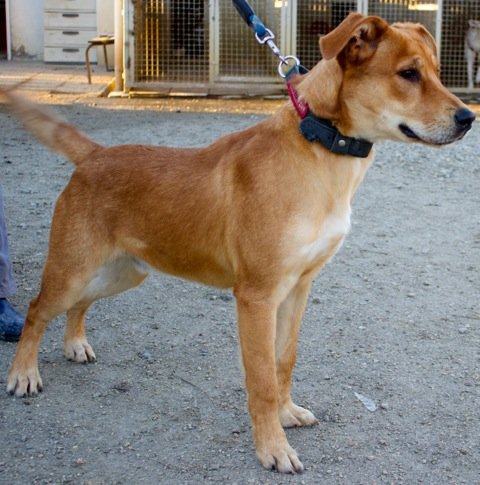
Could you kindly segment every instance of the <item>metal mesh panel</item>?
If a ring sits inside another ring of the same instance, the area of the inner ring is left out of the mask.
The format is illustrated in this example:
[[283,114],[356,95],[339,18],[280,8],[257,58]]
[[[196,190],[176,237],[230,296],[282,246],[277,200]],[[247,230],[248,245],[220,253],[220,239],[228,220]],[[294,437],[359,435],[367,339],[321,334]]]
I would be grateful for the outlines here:
[[[274,57],[268,47],[259,45],[252,32],[240,18],[231,1],[219,0],[219,21],[218,25],[219,33],[218,39],[219,59],[218,76],[224,79],[233,76],[236,80],[257,78],[270,79],[276,74],[278,61]],[[275,33],[275,42],[279,47],[281,44],[281,15],[284,2],[277,0],[253,0],[249,3],[266,26]]]
[[[282,86],[276,74],[278,62],[267,47],[259,46],[251,31],[239,17],[230,0],[132,0],[126,4],[133,9],[134,35],[129,38],[133,41],[134,66],[127,68],[133,70],[133,83],[144,84],[148,83],[166,85],[198,85],[207,89],[217,86],[235,85],[249,83],[252,88],[257,83]],[[465,51],[465,37],[471,20],[480,20],[480,0],[472,0],[330,0],[250,0],[252,6],[262,20],[276,35],[275,41],[285,54],[296,54],[307,68],[313,67],[320,58],[318,43],[320,36],[325,35],[337,25],[352,11],[368,8],[368,14],[381,16],[390,22],[402,21],[421,22],[434,36],[439,34],[442,70],[442,79],[447,86],[465,90],[469,84]],[[474,81],[476,72],[480,64],[480,53],[474,59],[472,69]],[[437,18],[441,18],[441,25],[437,25]],[[473,85],[480,89],[480,82]],[[439,4],[443,10],[438,12]],[[478,28],[480,40],[480,22]]]
[[152,81],[184,81],[195,82],[208,80],[208,60],[209,56],[208,41],[208,0],[142,0],[135,2],[134,10],[135,48],[135,81],[139,82]]
[[[469,20],[476,20],[480,21],[480,1],[476,0],[443,0],[443,9],[441,53],[442,75],[443,80],[447,86],[458,88],[464,88],[468,86],[467,69],[467,63],[465,53],[465,38],[469,25]],[[480,23],[478,29],[478,40],[479,38],[478,54],[472,67],[473,86],[480,87],[480,83],[475,84],[475,74],[479,66],[480,48]]]
[[338,25],[350,12],[357,11],[357,1],[347,1],[337,2],[330,0],[298,0],[297,7],[297,25],[296,54],[299,58],[304,66],[311,69],[320,59],[319,42],[320,36],[325,35]]
[[434,37],[436,32],[437,0],[369,0],[368,5],[368,11],[369,15],[377,15],[382,17],[390,23],[397,22],[417,22],[423,24]]

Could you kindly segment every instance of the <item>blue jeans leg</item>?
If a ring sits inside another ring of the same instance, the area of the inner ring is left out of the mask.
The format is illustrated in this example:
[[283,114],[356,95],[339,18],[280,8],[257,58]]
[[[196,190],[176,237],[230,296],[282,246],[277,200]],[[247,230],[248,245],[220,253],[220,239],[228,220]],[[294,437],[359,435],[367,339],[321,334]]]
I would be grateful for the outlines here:
[[13,274],[13,270],[9,252],[7,233],[3,203],[3,195],[0,186],[0,298],[7,298],[16,292],[16,286]]

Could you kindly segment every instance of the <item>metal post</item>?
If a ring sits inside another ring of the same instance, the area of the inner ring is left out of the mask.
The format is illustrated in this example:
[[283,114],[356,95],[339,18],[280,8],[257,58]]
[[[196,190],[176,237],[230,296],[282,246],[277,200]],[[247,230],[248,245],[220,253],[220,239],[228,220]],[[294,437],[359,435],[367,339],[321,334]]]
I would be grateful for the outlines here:
[[6,0],[5,4],[6,14],[6,21],[7,53],[7,60],[11,61],[12,59],[11,44],[11,36],[10,15],[10,0]]
[[123,51],[124,47],[123,34],[124,30],[123,21],[123,9],[124,7],[123,0],[115,0],[114,9],[114,34],[115,38],[114,47],[114,60],[115,82],[115,91],[119,92],[123,91],[124,86],[123,79],[124,65],[123,58],[124,60]]

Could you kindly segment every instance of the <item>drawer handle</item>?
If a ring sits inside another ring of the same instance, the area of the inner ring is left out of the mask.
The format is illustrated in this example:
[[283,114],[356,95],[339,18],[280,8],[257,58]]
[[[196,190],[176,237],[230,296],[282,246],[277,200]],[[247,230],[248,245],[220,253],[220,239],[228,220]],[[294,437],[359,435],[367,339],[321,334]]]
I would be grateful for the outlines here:
[[62,34],[65,35],[79,35],[79,31],[62,31]]
[[79,52],[79,49],[77,48],[63,48],[62,51],[65,52],[71,52],[71,53],[75,52]]
[[69,18],[74,18],[79,17],[79,14],[77,13],[62,13],[62,17]]

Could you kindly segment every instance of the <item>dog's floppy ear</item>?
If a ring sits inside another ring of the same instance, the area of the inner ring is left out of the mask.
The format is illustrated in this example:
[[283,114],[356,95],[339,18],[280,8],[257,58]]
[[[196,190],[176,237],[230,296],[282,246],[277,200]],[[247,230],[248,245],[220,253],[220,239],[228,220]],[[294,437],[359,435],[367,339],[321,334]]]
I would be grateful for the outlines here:
[[320,48],[323,58],[327,60],[339,57],[342,53],[342,63],[359,64],[368,58],[375,52],[379,39],[387,29],[388,25],[384,20],[379,17],[373,16],[364,16],[358,13],[350,13],[335,29],[320,39]]

